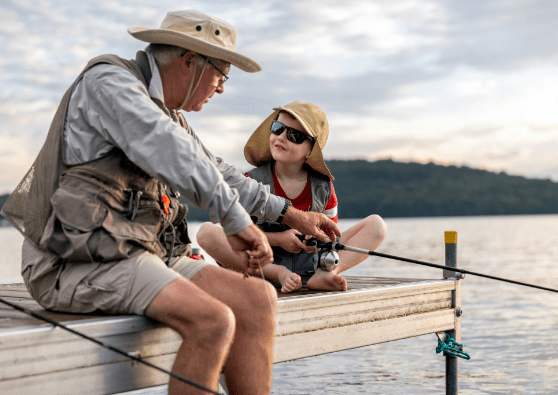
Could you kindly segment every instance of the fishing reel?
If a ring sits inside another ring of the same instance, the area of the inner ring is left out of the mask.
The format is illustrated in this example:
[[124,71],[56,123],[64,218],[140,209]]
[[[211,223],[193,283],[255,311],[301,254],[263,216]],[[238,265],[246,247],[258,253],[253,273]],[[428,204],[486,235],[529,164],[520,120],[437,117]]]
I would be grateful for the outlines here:
[[306,245],[310,246],[314,246],[314,270],[315,272],[318,268],[324,271],[330,272],[336,269],[339,263],[339,256],[336,250],[336,243],[332,242],[325,243],[313,237],[305,241],[305,235],[296,235],[302,242],[306,241]]
[[322,248],[319,252],[316,246],[314,248],[314,269],[315,271],[319,268],[325,271],[332,271],[337,268],[339,261],[339,256],[336,251],[330,250],[323,250]]

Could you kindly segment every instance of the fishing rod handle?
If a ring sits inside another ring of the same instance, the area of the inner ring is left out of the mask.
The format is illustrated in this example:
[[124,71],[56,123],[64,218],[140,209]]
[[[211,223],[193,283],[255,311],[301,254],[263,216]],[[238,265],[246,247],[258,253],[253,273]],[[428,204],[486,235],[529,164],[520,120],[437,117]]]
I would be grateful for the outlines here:
[[375,255],[374,251],[372,251],[364,249],[348,246],[338,243],[336,245],[336,249],[339,250],[345,250],[353,252],[355,252],[368,255]]
[[313,237],[309,238],[311,239],[306,239],[306,235],[304,234],[295,234],[295,235],[302,243],[306,242],[305,244],[308,246],[312,246],[316,245],[318,241],[317,238]]

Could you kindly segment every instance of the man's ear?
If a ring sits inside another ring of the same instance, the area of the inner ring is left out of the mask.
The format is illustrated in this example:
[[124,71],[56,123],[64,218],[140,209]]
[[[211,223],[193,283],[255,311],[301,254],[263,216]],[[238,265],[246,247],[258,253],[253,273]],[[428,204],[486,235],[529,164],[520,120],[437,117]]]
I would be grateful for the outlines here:
[[180,59],[180,63],[181,69],[185,68],[184,72],[188,73],[189,70],[193,62],[197,55],[197,53],[192,51],[187,51]]

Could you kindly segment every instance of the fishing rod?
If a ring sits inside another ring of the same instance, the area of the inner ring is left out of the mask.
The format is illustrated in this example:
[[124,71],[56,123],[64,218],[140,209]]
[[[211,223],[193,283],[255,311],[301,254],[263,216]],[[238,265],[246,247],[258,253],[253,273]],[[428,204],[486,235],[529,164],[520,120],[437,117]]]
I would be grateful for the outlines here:
[[[457,268],[425,262],[407,258],[386,254],[380,253],[370,250],[363,249],[344,245],[336,241],[334,242],[331,241],[326,243],[314,238],[307,239],[305,244],[315,246],[315,269],[320,268],[326,271],[332,271],[337,265],[339,259],[335,251],[345,250],[359,253],[412,263],[430,267],[482,277],[490,279],[539,289],[558,293],[558,289],[555,289],[504,278],[489,275]],[[301,241],[305,241],[305,235],[296,235]],[[319,253],[317,249],[321,249]]]
[[115,347],[68,327],[61,323],[35,312],[1,298],[0,297],[0,302],[5,304],[15,309],[23,312],[31,316],[61,328],[87,340],[94,342],[104,348],[117,353],[149,367],[155,369],[189,385],[206,392],[216,395],[224,395],[214,391],[185,377],[157,366],[121,349]]

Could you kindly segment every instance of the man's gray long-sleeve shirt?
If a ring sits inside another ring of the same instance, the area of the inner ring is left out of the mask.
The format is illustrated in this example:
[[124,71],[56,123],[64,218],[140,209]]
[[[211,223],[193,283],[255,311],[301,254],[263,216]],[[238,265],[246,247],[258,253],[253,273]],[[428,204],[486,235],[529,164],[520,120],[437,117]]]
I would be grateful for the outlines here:
[[130,160],[149,174],[177,190],[197,206],[209,212],[212,223],[220,222],[228,236],[244,229],[252,223],[249,214],[272,220],[278,219],[285,200],[269,193],[269,188],[247,177],[209,152],[190,127],[186,130],[170,118],[155,104],[151,98],[164,102],[162,83],[159,71],[152,55],[148,53],[152,76],[148,91],[139,80],[123,68],[105,64],[98,65],[86,72],[76,86],[70,100],[64,131],[65,146],[64,159],[67,164],[79,164],[105,156],[115,147],[120,148]]

